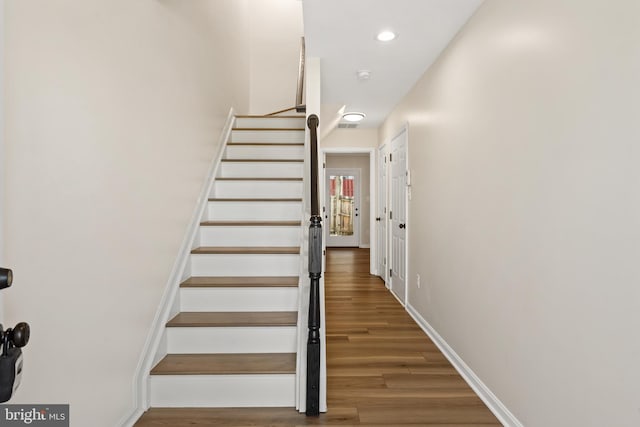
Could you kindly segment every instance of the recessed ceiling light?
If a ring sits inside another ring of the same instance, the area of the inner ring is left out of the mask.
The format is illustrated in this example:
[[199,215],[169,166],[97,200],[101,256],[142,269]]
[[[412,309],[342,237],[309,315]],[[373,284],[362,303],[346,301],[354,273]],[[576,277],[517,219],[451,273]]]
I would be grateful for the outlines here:
[[362,81],[366,81],[370,80],[371,76],[371,71],[367,70],[360,70],[356,73],[358,80]]
[[384,30],[386,31],[381,31],[376,37],[377,40],[383,42],[388,42],[394,40],[397,36],[395,32],[388,30]]
[[363,120],[366,116],[364,113],[358,112],[348,112],[343,115],[343,119],[346,121],[351,122],[358,122]]

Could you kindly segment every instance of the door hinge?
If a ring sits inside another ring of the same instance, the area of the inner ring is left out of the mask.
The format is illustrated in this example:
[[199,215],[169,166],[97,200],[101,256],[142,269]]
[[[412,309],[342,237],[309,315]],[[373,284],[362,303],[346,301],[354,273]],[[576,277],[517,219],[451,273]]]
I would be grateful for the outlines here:
[[389,214],[389,219],[392,220],[392,211],[390,211]]
[[387,163],[387,156],[384,156],[384,163]]
[[326,163],[323,162],[323,169],[326,168]]
[[392,276],[393,272],[393,271],[391,268],[389,271],[390,278]]
[[392,162],[392,154],[390,154],[389,157],[389,161]]

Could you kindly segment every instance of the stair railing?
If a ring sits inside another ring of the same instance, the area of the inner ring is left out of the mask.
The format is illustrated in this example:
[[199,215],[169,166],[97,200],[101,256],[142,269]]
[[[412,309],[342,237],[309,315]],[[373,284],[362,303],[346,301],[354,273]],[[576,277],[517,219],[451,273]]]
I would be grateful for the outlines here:
[[298,78],[297,83],[296,102],[295,106],[297,112],[300,113],[306,112],[306,106],[303,99],[304,90],[305,70],[305,57],[306,53],[305,42],[305,38],[301,37],[300,55],[299,62]]
[[320,215],[318,191],[318,142],[317,131],[319,120],[317,115],[313,114],[308,117],[307,124],[310,134],[311,192],[311,213],[309,229],[309,251],[308,266],[310,282],[310,290],[308,324],[307,357],[306,410],[306,416],[319,416],[320,392],[321,343],[320,338],[321,313],[320,306],[320,281],[322,274],[322,219]]

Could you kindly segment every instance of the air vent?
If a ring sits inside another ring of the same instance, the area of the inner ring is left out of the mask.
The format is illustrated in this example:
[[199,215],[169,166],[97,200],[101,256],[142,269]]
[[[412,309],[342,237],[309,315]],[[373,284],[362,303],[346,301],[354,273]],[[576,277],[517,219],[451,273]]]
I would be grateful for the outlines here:
[[338,128],[343,129],[353,129],[358,127],[358,124],[352,123],[339,123],[338,126]]

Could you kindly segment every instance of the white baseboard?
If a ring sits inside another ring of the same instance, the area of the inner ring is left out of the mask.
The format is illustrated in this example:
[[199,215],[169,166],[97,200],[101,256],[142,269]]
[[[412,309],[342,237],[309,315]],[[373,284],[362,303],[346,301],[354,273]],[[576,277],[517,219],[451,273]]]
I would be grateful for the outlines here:
[[144,413],[144,411],[137,407],[132,409],[131,413],[125,415],[117,425],[121,427],[133,427],[134,425],[138,420]]
[[370,249],[370,245],[368,244],[361,244],[360,243],[359,248],[367,249]]
[[459,356],[436,331],[417,311],[411,304],[406,304],[407,311],[411,316],[436,345],[463,378],[497,418],[506,427],[523,427],[523,425],[507,408],[491,391]]

